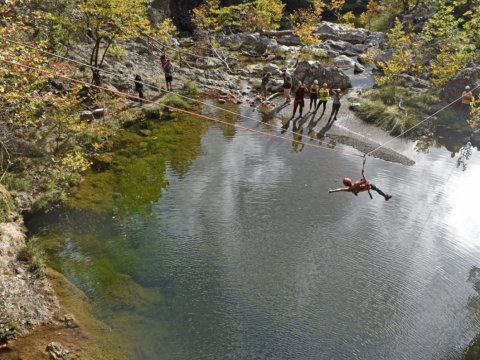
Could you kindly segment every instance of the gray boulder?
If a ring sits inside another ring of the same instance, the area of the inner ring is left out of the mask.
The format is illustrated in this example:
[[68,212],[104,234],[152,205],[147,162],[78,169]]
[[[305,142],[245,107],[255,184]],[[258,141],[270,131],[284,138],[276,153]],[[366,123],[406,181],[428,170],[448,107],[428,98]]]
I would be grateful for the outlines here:
[[268,64],[266,64],[263,68],[263,74],[265,74],[269,72],[273,75],[281,75],[282,73],[282,72],[278,66],[278,65],[270,63]]
[[48,351],[50,355],[53,360],[60,359],[66,359],[69,353],[69,352],[64,346],[59,343],[55,342],[52,342],[47,345],[46,350],[47,351]]
[[314,61],[304,61],[299,64],[294,73],[294,81],[302,81],[308,85],[313,83],[314,80],[318,80],[320,84],[326,82],[330,88],[336,88],[345,89],[351,87],[351,83],[349,77],[341,70],[336,67],[324,67],[320,62]]
[[316,25],[316,33],[318,33],[323,40],[329,39],[336,40],[341,40],[355,44],[363,44],[367,38],[370,34],[369,30],[358,28],[352,28],[348,26],[341,24],[332,23],[324,21]]
[[266,36],[262,36],[258,33],[240,33],[230,35],[220,34],[217,38],[220,44],[228,48],[237,50],[239,49],[249,51],[255,51],[259,53],[264,53],[267,49],[271,49],[275,48],[278,44],[276,40]]
[[357,51],[351,43],[341,40],[327,40],[321,44],[321,47],[326,50],[332,53],[336,53],[337,55],[332,57],[338,57],[336,56],[343,55],[352,56],[360,54],[362,52]]
[[[456,76],[447,82],[444,88],[441,93],[441,97],[448,102],[451,102],[459,98],[467,85],[473,89],[480,84],[480,67],[472,67],[461,70]],[[476,92],[478,95],[478,89]]]
[[354,72],[355,74],[362,73],[365,71],[365,70],[364,66],[359,63],[355,63],[354,66]]
[[297,46],[301,45],[301,43],[300,38],[294,35],[284,35],[278,38],[278,43],[282,45],[291,46]]
[[85,121],[90,121],[94,119],[94,116],[92,112],[87,110],[85,111],[83,111],[79,114],[80,120]]
[[431,83],[429,81],[422,79],[406,74],[401,74],[398,79],[400,85],[407,87],[409,87],[419,89],[427,89],[431,87]]
[[355,65],[355,61],[349,57],[345,55],[341,55],[337,57],[333,60],[333,61],[336,66],[343,69],[349,69],[354,67]]
[[92,111],[92,114],[95,119],[103,118],[105,116],[106,110],[105,108],[99,108]]

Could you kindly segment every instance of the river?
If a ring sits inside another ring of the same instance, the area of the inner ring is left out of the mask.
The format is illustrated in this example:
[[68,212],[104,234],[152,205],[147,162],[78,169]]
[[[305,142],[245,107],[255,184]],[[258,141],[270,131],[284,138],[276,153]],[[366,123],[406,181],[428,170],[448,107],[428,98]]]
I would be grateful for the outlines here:
[[[356,197],[348,193],[327,194],[329,188],[340,187],[343,176],[356,178],[360,176],[361,158],[353,156],[351,148],[337,144],[333,151],[305,146],[301,151],[290,142],[216,125],[206,125],[202,120],[181,118],[174,123],[153,125],[146,137],[130,129],[133,139],[127,139],[117,147],[112,169],[100,174],[90,173],[71,198],[70,205],[28,221],[30,230],[42,238],[53,266],[88,295],[98,315],[131,344],[136,360],[240,359],[457,359],[480,330],[475,292],[467,279],[472,266],[480,265],[480,222],[477,214],[480,192],[474,187],[480,176],[480,154],[475,148],[463,166],[457,166],[458,156],[441,147],[417,153],[412,144],[405,144],[417,164],[408,167],[369,157],[365,173],[377,186],[394,195],[388,203],[376,193],[372,199],[365,193]],[[243,126],[260,127],[257,123],[242,119]],[[241,110],[256,117],[249,108]]]

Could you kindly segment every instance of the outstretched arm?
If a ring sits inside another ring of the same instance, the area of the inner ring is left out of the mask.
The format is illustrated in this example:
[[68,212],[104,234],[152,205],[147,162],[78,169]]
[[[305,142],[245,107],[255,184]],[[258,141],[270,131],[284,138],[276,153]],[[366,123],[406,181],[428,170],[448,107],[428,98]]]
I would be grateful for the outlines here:
[[347,192],[351,189],[347,188],[340,188],[336,189],[332,189],[334,190],[330,189],[329,192],[329,193],[333,193],[338,192],[347,191]]

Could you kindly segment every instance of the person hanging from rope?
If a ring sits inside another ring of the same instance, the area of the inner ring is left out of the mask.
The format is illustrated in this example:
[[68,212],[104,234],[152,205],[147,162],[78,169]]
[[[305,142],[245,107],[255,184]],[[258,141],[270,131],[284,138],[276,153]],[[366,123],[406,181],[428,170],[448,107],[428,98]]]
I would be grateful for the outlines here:
[[144,90],[143,81],[140,75],[138,73],[135,77],[134,83],[135,87],[135,92],[138,92],[140,100],[139,101],[141,107],[143,104],[144,94]]
[[319,109],[322,104],[323,106],[323,110],[321,116],[325,113],[326,107],[327,102],[330,94],[327,83],[323,83],[319,90],[319,102],[317,108],[315,109],[315,113]]
[[169,59],[165,59],[165,62],[163,66],[163,70],[165,75],[165,79],[166,83],[167,91],[171,91],[173,90],[172,85],[173,76],[174,68],[172,63],[171,63]]
[[343,188],[340,188],[332,190],[330,188],[329,193],[342,192],[352,192],[356,196],[361,192],[367,191],[370,197],[373,198],[369,190],[373,190],[384,197],[387,202],[392,196],[386,193],[385,193],[372,183],[368,182],[366,178],[364,169],[366,160],[366,157],[364,157],[361,175],[362,175],[362,178],[352,183],[352,180],[346,176],[343,180],[343,184],[347,187]]
[[318,80],[314,80],[314,83],[311,85],[310,90],[310,102],[309,109],[311,112],[313,104],[313,107],[314,111],[316,111],[317,104],[318,94],[319,89]]
[[298,81],[296,90],[295,91],[295,96],[293,113],[291,119],[293,119],[294,118],[296,113],[297,107],[299,107],[299,111],[300,117],[302,117],[303,109],[304,105],[305,87],[301,81]]

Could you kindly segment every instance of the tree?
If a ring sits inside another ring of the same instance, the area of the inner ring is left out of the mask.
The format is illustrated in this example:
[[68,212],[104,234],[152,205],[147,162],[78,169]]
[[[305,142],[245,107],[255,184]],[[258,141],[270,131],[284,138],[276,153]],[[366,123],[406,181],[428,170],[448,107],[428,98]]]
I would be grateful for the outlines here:
[[427,53],[431,55],[432,59],[430,65],[433,83],[439,86],[443,85],[461,69],[466,64],[474,57],[475,47],[473,43],[475,35],[470,36],[468,26],[466,31],[462,31],[462,27],[464,19],[455,17],[455,6],[447,4],[447,2],[443,1],[437,12],[431,16],[421,33],[420,40],[422,42],[424,51],[428,49]]
[[413,52],[412,49],[412,41],[415,34],[404,31],[402,23],[397,18],[393,27],[387,35],[388,39],[388,45],[393,49],[393,53],[391,59],[387,61],[378,63],[383,72],[383,76],[377,79],[378,83],[382,85],[391,84],[396,85],[400,76],[401,75],[410,71],[414,65],[412,59]]
[[300,39],[301,45],[295,66],[297,65],[302,55],[305,46],[307,46],[319,43],[321,40],[317,33],[315,34],[317,22],[321,20],[324,4],[322,0],[311,0],[308,8],[299,9],[290,14],[289,18],[293,32]]
[[143,32],[148,32],[150,27],[146,14],[147,0],[132,0],[128,1],[118,0],[86,0],[78,5],[78,10],[82,13],[85,22],[84,29],[88,36],[92,38],[94,44],[91,50],[89,62],[92,67],[92,82],[95,84],[101,84],[101,68],[104,62],[106,54],[114,42],[118,40],[126,40],[138,37]]
[[381,7],[378,1],[379,0],[369,0],[367,4],[367,10],[360,15],[360,21],[361,25],[370,29],[372,28],[372,19],[376,18],[380,15],[381,11]]
[[284,4],[279,0],[246,0],[239,4],[221,7],[219,0],[207,0],[204,4],[198,7],[193,10],[192,18],[195,25],[200,29],[209,33],[218,31],[226,27],[239,29],[243,31],[250,31],[273,30],[278,29],[280,20],[283,16]]
[[341,13],[341,9],[342,11],[344,4],[345,6],[345,0],[330,0],[330,6],[329,8],[337,18],[340,22],[342,16]]

